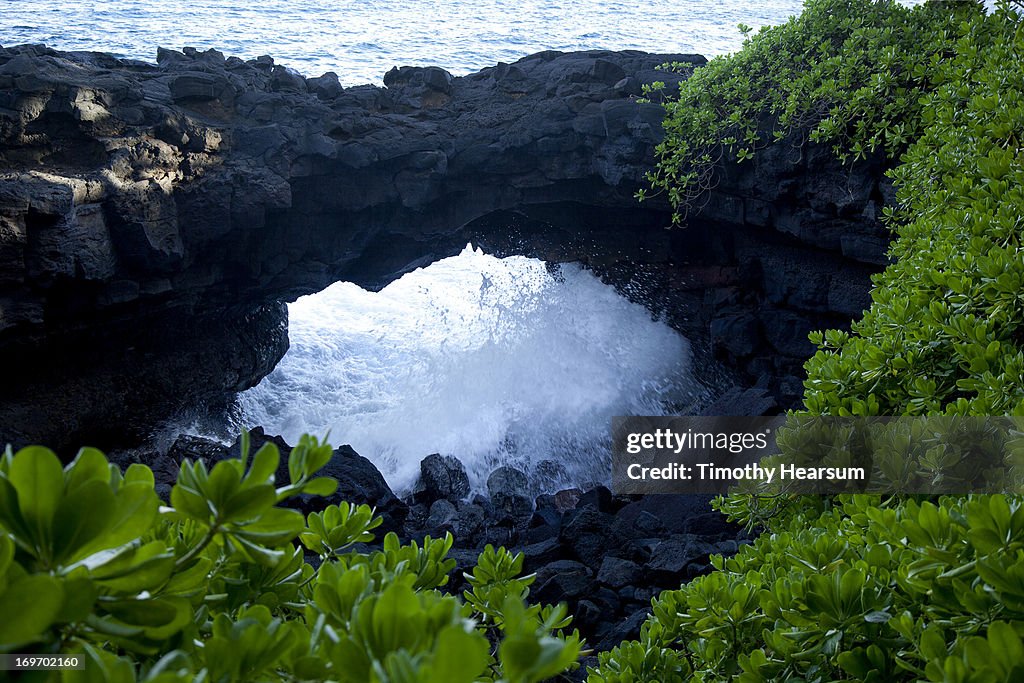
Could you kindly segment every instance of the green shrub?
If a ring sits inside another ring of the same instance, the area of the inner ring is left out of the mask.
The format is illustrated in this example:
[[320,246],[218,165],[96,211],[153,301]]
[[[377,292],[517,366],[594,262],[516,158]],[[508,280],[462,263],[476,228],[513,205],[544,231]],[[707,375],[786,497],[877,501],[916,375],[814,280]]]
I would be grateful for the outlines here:
[[[754,131],[748,150],[760,143],[765,120],[787,139],[803,126],[808,139],[833,142],[850,160],[878,146],[893,154],[911,142],[892,174],[898,188],[897,205],[886,210],[898,237],[891,248],[894,264],[875,279],[871,308],[849,333],[832,330],[811,336],[820,349],[806,365],[805,408],[809,415],[1024,415],[1024,154],[1024,29],[1019,4],[1004,3],[989,16],[973,4],[931,3],[912,9],[866,1],[809,3],[802,18],[754,36],[740,54],[700,70],[684,86],[680,104],[668,104],[672,124],[655,181],[683,211],[693,201],[713,163],[731,130]],[[971,496],[933,500],[861,496],[765,498],[732,494],[717,505],[732,518],[764,529],[758,539],[731,559],[714,558],[715,572],[658,597],[640,638],[601,655],[590,683],[684,680],[710,681],[928,681],[947,683],[1024,681],[1024,501],[1018,496]],[[805,77],[793,71],[803,50]],[[867,35],[847,29],[863,20]],[[891,71],[891,80],[877,80],[880,68]],[[848,62],[857,72],[842,80]],[[700,111],[682,112],[683,102]]]
[[[647,177],[655,191],[664,192],[675,210],[674,222],[680,223],[716,183],[715,169],[725,158],[744,162],[754,157],[758,149],[783,140],[798,146],[810,141],[830,145],[842,161],[861,159],[879,149],[896,155],[920,135],[923,127],[921,96],[935,87],[935,66],[950,49],[960,20],[980,14],[980,2],[930,2],[910,8],[893,0],[809,0],[802,14],[778,27],[766,27],[746,40],[740,53],[716,58],[681,83],[678,93],[663,93],[664,83],[655,83],[651,93],[666,97],[663,141],[657,148],[658,165]],[[691,64],[669,64],[667,69],[690,70]]]
[[[847,497],[822,514],[805,510],[790,516],[730,559],[713,558],[716,571],[655,599],[653,618],[644,625],[641,640],[601,655],[601,667],[589,675],[591,683],[680,680],[761,682],[777,680],[937,681],[1018,681],[1024,673],[1024,535],[1024,507],[1019,499],[998,495],[883,506],[866,496]],[[636,652],[646,654],[646,669]]]
[[1024,85],[1020,80],[1023,39],[1018,12],[1007,10],[994,16],[960,24],[950,57],[933,66],[936,89],[923,100],[923,132],[892,173],[898,189],[896,206],[888,212],[899,236],[889,252],[896,262],[876,278],[871,308],[849,334],[838,332],[811,336],[821,349],[807,364],[805,403],[810,412],[836,414],[1024,414],[1024,252],[1021,247],[1024,206],[1024,162],[1019,151],[1024,127]]
[[[522,557],[488,547],[471,577],[466,602],[440,591],[455,563],[447,557],[452,537],[402,545],[394,534],[386,535],[381,550],[362,553],[348,549],[355,543],[370,541],[380,520],[367,505],[336,504],[307,516],[278,504],[299,493],[331,494],[337,483],[316,474],[331,458],[331,447],[305,436],[289,456],[290,484],[278,486],[274,479],[280,456],[271,443],[249,457],[246,442],[240,458],[220,461],[210,469],[202,462],[183,462],[168,505],[156,496],[152,471],[134,464],[123,473],[96,450],[84,449],[65,467],[50,450],[34,447],[3,454],[0,471],[0,652],[84,655],[86,669],[28,674],[24,680],[146,682],[339,681],[354,683],[472,683],[476,681],[535,683],[574,667],[582,645],[563,607],[526,606],[530,578],[521,576]],[[295,540],[320,557],[316,567],[306,562]]]

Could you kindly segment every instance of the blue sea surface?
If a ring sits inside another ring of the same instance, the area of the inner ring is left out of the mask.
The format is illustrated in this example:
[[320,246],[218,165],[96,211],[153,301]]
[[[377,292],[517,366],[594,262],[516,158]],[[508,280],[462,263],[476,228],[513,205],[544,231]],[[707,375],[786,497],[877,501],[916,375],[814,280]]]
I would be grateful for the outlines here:
[[740,22],[754,27],[781,23],[801,10],[802,0],[653,0],[641,3],[612,0],[482,0],[476,3],[454,0],[264,0],[258,3],[227,0],[4,0],[0,44],[43,43],[56,49],[103,51],[134,59],[154,61],[157,47],[212,49],[247,59],[266,54],[309,77],[334,70],[343,84],[380,83],[384,72],[396,65],[437,65],[459,76],[502,61],[510,62],[540,50],[637,49],[654,52],[693,52],[711,56],[736,51],[743,41],[736,27]]

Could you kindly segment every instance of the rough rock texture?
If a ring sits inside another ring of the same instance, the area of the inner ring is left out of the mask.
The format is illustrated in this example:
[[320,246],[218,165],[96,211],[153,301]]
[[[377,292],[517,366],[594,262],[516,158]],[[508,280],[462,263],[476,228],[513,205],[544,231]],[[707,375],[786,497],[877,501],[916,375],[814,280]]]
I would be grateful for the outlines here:
[[441,69],[401,67],[386,74],[385,87],[342,88],[333,74],[306,79],[264,58],[245,62],[218,52],[159,50],[155,66],[96,53],[60,53],[38,45],[0,49],[0,355],[6,387],[0,401],[0,441],[43,441],[60,449],[85,441],[108,446],[140,440],[157,422],[183,409],[216,405],[265,376],[287,348],[285,302],[342,279],[375,289],[418,266],[454,253],[471,240],[498,254],[519,253],[588,264],[653,307],[668,306],[670,319],[707,348],[706,360],[723,359],[750,383],[758,379],[783,402],[791,400],[808,328],[845,322],[864,305],[868,273],[877,268],[883,238],[875,220],[884,192],[877,163],[848,172],[818,149],[792,160],[784,150],[763,152],[757,165],[729,168],[700,218],[686,231],[666,232],[665,206],[637,209],[633,198],[660,137],[661,107],[636,101],[643,83],[672,77],[653,68],[666,60],[703,63],[703,57],[632,52],[541,53],[457,79]]
[[[401,534],[409,538],[437,537],[448,531],[454,532],[456,546],[451,555],[458,561],[448,588],[456,593],[466,587],[463,572],[471,569],[485,543],[499,543],[524,555],[524,572],[537,572],[530,598],[545,602],[567,601],[589,643],[606,650],[635,635],[650,609],[650,599],[662,590],[677,588],[682,582],[710,571],[709,554],[734,555],[749,538],[738,526],[728,523],[722,514],[710,510],[710,496],[668,495],[641,497],[616,496],[602,486],[568,496],[566,491],[534,498],[515,495],[516,509],[509,509],[511,500],[499,482],[522,481],[522,474],[507,467],[498,467],[489,479],[489,496],[453,502],[441,498],[429,506],[411,497],[409,514]],[[459,526],[458,511],[473,509],[479,516],[476,524]]]
[[[659,108],[634,102],[639,82],[655,80],[654,65],[666,60],[703,58],[632,53],[542,54],[457,79],[437,68],[401,68],[388,73],[385,87],[341,88],[334,75],[305,79],[263,58],[247,62],[210,52],[159,50],[157,66],[93,53],[61,53],[38,46],[0,49],[0,357],[4,357],[5,392],[0,401],[0,440],[41,440],[60,448],[84,440],[110,445],[139,438],[162,416],[251,386],[270,370],[286,349],[284,302],[342,279],[377,288],[408,270],[455,252],[475,235],[467,225],[492,212],[557,201],[627,206],[659,133]],[[485,227],[511,235],[505,222]]]
[[443,456],[439,454],[432,454],[423,459],[420,464],[421,473],[415,497],[425,503],[429,504],[442,499],[449,501],[457,501],[467,496],[471,490],[468,475],[464,466],[459,460],[451,456]]

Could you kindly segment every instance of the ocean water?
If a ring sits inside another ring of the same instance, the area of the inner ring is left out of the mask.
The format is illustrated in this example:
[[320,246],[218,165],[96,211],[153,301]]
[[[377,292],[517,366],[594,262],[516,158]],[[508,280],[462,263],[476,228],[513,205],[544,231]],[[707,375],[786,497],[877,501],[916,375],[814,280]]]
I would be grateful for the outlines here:
[[[511,463],[534,475],[538,491],[608,478],[609,417],[618,414],[658,414],[689,411],[701,398],[701,389],[692,379],[688,341],[588,272],[571,265],[552,271],[541,261],[520,257],[498,259],[468,247],[462,253],[406,275],[376,294],[342,282],[290,304],[290,350],[273,373],[239,398],[239,426],[261,425],[293,442],[304,432],[329,436],[333,444],[348,443],[375,462],[395,489],[405,491],[415,484],[420,459],[433,452],[455,455],[465,462],[475,488],[481,489],[494,466]],[[126,57],[154,61],[157,46],[211,48],[247,59],[266,54],[307,76],[336,71],[343,84],[380,83],[384,73],[394,65],[438,65],[458,75],[542,50],[639,49],[656,52],[694,52],[712,56],[737,50],[742,41],[736,25],[778,24],[800,10],[801,0],[650,0],[640,3],[605,0],[494,0],[469,3],[449,0],[265,0],[255,3],[232,0],[4,0],[0,44],[43,43],[58,49],[107,51]]]
[[488,474],[499,464],[514,464],[529,473],[544,471],[538,490],[607,478],[609,418],[621,414],[660,414],[667,409],[684,409],[700,397],[690,377],[690,349],[686,340],[639,305],[630,302],[586,270],[568,264],[551,273],[542,261],[516,256],[499,259],[467,246],[464,252],[408,274],[374,294],[349,283],[337,283],[317,294],[301,298],[290,306],[290,349],[275,371],[241,397],[243,421],[294,440],[303,433],[330,434],[373,460],[394,488],[406,490],[415,483],[420,459],[433,452],[455,455],[465,463],[473,485],[482,489]]
[[647,0],[641,3],[616,0],[263,0],[256,2],[224,0],[3,0],[0,44],[41,43],[64,50],[100,50],[135,59],[154,61],[157,46],[211,48],[246,59],[265,54],[309,77],[334,70],[343,84],[380,83],[384,73],[394,65],[437,65],[460,75],[542,50],[639,49],[655,52],[696,52],[710,57],[736,50],[743,41],[736,27],[741,22],[754,27],[780,23],[800,11],[802,0]]

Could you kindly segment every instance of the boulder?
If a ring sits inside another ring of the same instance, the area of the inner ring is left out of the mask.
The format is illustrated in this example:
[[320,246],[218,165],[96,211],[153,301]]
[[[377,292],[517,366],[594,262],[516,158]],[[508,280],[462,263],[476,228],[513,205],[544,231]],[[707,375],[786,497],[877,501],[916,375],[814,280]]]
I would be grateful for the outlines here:
[[611,588],[618,589],[638,583],[642,577],[642,568],[634,562],[616,557],[608,557],[601,563],[597,578],[598,583]]
[[487,479],[487,489],[492,505],[506,518],[511,519],[515,523],[521,523],[529,520],[533,507],[533,502],[529,495],[529,484],[527,475],[520,470],[510,466],[502,466],[493,471]]
[[571,549],[573,556],[588,567],[599,567],[605,555],[612,550],[616,552],[628,552],[629,541],[612,532],[614,516],[599,511],[593,508],[580,508],[564,523],[560,536],[562,543]]
[[565,550],[556,538],[552,538],[539,542],[530,544],[525,546],[521,549],[524,555],[524,570],[528,572],[535,571],[541,567],[549,564],[561,559],[565,559]]
[[686,577],[684,570],[691,564],[706,559],[708,555],[714,552],[715,546],[699,536],[691,534],[679,534],[671,537],[661,542],[655,547],[645,568],[655,583],[663,587],[676,586],[684,581]]
[[558,560],[538,569],[536,583],[539,587],[535,593],[536,599],[543,603],[556,603],[560,601],[577,599],[589,592],[593,582],[593,574],[591,570],[581,563],[570,560]]
[[459,512],[457,508],[450,501],[443,499],[439,499],[430,506],[429,513],[426,523],[426,527],[432,531],[431,536],[442,536],[445,531],[452,530],[457,520]]
[[468,496],[470,489],[468,476],[463,464],[456,457],[433,454],[423,459],[420,464],[420,476],[418,490],[419,496],[428,503],[440,499],[445,499],[451,501],[458,501]]
[[613,627],[605,633],[603,638],[597,645],[595,649],[599,652],[612,649],[627,640],[636,640],[640,634],[640,629],[651,613],[650,607],[645,607],[637,610],[624,619],[617,620],[613,623]]

